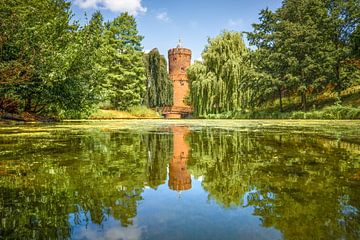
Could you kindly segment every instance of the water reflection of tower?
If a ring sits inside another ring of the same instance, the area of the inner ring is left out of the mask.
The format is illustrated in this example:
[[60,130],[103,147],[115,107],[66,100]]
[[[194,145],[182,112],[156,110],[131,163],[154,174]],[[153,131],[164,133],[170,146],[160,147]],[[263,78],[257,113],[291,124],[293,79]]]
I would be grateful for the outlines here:
[[178,126],[173,128],[173,157],[169,165],[169,180],[168,184],[170,189],[177,191],[189,190],[192,187],[191,182],[191,176],[187,169],[187,164],[189,149],[189,147],[185,140],[186,135],[189,133],[188,127]]

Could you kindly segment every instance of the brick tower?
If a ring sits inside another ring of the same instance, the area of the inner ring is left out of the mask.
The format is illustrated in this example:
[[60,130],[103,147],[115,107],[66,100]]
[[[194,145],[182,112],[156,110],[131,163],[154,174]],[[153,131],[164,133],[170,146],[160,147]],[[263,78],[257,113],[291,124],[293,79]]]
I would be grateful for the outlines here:
[[170,111],[165,112],[166,118],[180,118],[183,116],[189,115],[192,111],[191,112],[191,107],[185,104],[184,100],[187,95],[189,91],[188,78],[186,71],[191,64],[191,55],[192,53],[190,49],[183,48],[180,41],[176,48],[170,49],[168,52],[169,72],[170,78],[173,82],[173,105]]

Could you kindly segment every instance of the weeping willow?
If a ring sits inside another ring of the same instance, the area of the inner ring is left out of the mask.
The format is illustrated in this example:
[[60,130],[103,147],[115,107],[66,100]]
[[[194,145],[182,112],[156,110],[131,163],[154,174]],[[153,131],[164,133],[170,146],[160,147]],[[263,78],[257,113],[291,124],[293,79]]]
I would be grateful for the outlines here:
[[145,100],[147,106],[152,108],[172,105],[173,87],[172,81],[169,79],[167,71],[167,63],[165,57],[160,54],[157,48],[155,48],[145,55],[144,59],[146,71],[147,81],[147,88]]
[[212,39],[208,39],[208,44],[205,48],[202,54],[203,62],[197,62],[190,67],[188,72],[190,83],[190,101],[194,109],[195,114],[200,115],[205,115],[211,113],[220,113],[224,112],[244,109],[248,106],[251,96],[248,90],[249,84],[243,84],[249,80],[251,67],[248,58],[250,52],[246,47],[242,38],[242,34],[237,32],[223,32],[222,34]]

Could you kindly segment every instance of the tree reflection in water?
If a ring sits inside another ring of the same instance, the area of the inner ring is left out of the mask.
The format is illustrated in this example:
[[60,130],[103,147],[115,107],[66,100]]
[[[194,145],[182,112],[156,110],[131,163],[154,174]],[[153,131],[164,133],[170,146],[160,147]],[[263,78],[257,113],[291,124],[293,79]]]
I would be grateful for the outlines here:
[[204,176],[203,187],[215,201],[225,207],[240,206],[251,206],[255,208],[253,214],[260,216],[265,227],[274,227],[282,232],[285,239],[360,239],[360,182],[354,178],[358,174],[360,166],[360,145],[342,143],[317,136],[310,136],[299,134],[274,134],[247,132],[237,132],[222,130],[207,129],[192,135],[188,143],[192,146],[192,154],[188,164],[192,174],[196,176]]
[[[56,131],[46,134],[20,136],[15,134],[0,135],[0,215],[1,221],[0,236],[7,238],[41,239],[46,238],[70,238],[72,226],[91,223],[101,225],[111,218],[118,220],[125,227],[130,226],[137,215],[138,204],[144,201],[142,195],[147,186],[155,190],[166,182],[168,165],[169,169],[168,187],[173,190],[190,190],[192,186],[191,175],[197,178],[201,177],[204,193],[225,209],[253,207],[253,215],[261,217],[263,227],[272,227],[282,232],[285,239],[360,239],[360,146],[356,143],[348,143],[313,135],[247,131],[239,131],[211,128],[203,128],[190,131],[187,127],[175,126],[146,131],[133,129],[124,130]],[[69,221],[69,215],[74,216]]]

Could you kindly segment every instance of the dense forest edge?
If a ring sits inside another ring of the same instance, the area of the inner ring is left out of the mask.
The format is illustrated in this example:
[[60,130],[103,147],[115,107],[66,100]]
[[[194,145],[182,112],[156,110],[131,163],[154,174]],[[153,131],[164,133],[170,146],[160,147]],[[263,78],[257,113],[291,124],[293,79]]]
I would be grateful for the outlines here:
[[[111,21],[105,22],[101,13],[96,11],[84,24],[74,21],[70,7],[72,3],[64,0],[25,1],[15,0],[8,1],[0,0],[1,27],[0,42],[0,119],[39,121],[70,119],[159,118],[163,107],[172,105],[173,85],[168,75],[166,58],[155,48],[146,54],[141,44],[143,38],[138,31],[135,17],[124,12]],[[190,91],[186,101],[193,109],[195,118],[228,118],[251,119],[255,118],[332,119],[360,119],[360,3],[356,0],[284,0],[281,7],[275,11],[264,9],[259,13],[259,22],[253,24],[253,32],[224,31],[214,38],[210,38],[202,53],[202,61],[196,61],[188,70]],[[250,46],[245,46],[245,36]]]

